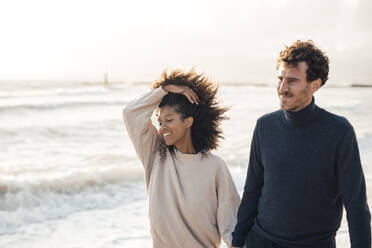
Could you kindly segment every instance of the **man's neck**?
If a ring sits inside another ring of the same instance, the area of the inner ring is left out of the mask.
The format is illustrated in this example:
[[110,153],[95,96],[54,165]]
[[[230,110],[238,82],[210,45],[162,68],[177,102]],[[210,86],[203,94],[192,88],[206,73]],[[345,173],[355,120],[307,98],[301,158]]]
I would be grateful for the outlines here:
[[316,119],[318,115],[319,109],[315,104],[315,100],[316,99],[312,98],[312,101],[305,107],[300,110],[295,112],[293,111],[284,111],[283,110],[286,123],[287,123],[293,126],[302,126],[307,124],[311,122],[315,119]]

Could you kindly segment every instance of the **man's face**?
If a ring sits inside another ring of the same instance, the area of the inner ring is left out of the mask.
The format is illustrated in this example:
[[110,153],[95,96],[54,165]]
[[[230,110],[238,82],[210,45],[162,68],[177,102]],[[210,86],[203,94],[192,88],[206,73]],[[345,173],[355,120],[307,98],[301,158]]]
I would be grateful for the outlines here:
[[283,63],[282,62],[278,70],[278,79],[277,90],[280,102],[281,109],[285,110],[294,111],[298,111],[302,109],[311,103],[313,94],[316,90],[320,87],[319,80],[315,80],[311,82],[307,82],[306,75],[306,71],[308,67],[306,62],[301,62],[296,65],[291,67]]

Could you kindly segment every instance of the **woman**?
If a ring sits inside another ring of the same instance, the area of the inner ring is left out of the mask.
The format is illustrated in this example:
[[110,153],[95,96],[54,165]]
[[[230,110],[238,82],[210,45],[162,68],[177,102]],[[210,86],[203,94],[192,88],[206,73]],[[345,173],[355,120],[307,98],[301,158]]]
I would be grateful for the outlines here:
[[[240,202],[240,198],[227,167],[223,160],[214,155],[209,151],[218,147],[218,139],[223,138],[220,123],[227,109],[219,106],[216,100],[217,87],[205,77],[197,74],[193,71],[187,72],[176,70],[169,74],[163,72],[162,77],[153,84],[153,89],[141,97],[129,103],[123,111],[126,126],[139,158],[144,166],[146,183],[149,200],[149,213],[151,232],[154,248],[176,248],[219,247],[222,239],[231,248],[231,233],[235,225],[237,212]],[[159,125],[159,131],[152,125],[151,117],[156,108]]]

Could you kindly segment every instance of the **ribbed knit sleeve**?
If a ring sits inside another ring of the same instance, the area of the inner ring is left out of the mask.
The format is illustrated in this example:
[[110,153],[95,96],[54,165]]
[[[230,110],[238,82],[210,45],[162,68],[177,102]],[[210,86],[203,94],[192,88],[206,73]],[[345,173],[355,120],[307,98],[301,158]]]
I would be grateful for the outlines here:
[[231,247],[232,243],[232,232],[234,229],[236,222],[236,217],[240,202],[240,197],[237,190],[230,173],[225,163],[219,168],[219,172],[217,174],[217,178],[216,182],[217,190],[218,205],[217,212],[217,221],[218,229],[223,240],[228,247]]
[[232,246],[237,247],[243,247],[245,240],[249,233],[254,222],[254,220],[257,215],[257,211],[258,203],[262,188],[263,184],[263,163],[262,165],[259,143],[260,127],[258,121],[255,128],[251,144],[249,163],[248,168],[246,180],[242,200],[238,212],[237,225],[236,223],[235,229],[232,235],[233,237]]
[[358,146],[353,127],[348,122],[346,131],[342,136],[342,141],[339,146],[338,153],[338,171],[337,169],[342,198],[347,214],[350,237],[351,248],[371,248],[371,233],[370,222],[371,218],[369,209],[367,204],[365,180],[361,164]]
[[157,88],[128,103],[123,112],[123,117],[130,138],[135,148],[137,155],[144,167],[145,171],[145,177],[147,189],[153,164],[154,152],[156,151],[160,138],[156,127],[152,124],[151,117],[153,113],[162,99],[166,94],[168,93],[161,88]]

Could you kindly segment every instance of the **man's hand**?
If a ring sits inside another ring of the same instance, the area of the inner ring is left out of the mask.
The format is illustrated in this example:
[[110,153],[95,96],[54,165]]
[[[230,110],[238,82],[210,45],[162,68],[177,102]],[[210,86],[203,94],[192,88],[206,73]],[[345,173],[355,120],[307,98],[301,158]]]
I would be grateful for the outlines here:
[[199,105],[199,98],[195,92],[187,86],[173,85],[167,85],[163,87],[164,90],[171,93],[181,94],[185,96],[191,103]]

